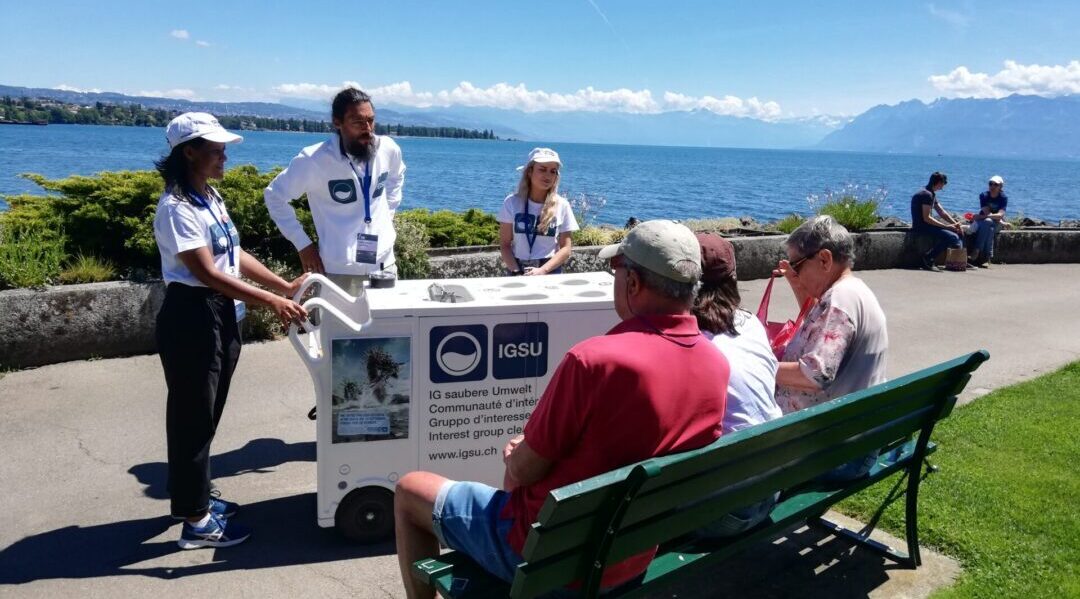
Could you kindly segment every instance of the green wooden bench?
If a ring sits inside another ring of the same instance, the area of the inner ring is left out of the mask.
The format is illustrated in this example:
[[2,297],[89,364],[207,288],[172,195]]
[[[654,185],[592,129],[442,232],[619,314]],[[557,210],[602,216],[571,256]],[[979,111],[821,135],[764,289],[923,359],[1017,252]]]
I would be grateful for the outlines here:
[[[549,495],[530,532],[512,585],[493,578],[457,551],[413,563],[413,575],[437,588],[444,597],[534,597],[582,580],[581,595],[597,597],[604,567],[657,545],[662,546],[640,582],[620,587],[604,596],[642,596],[675,578],[703,570],[750,545],[807,524],[823,526],[911,569],[920,564],[917,530],[918,491],[927,457],[935,449],[929,438],[936,423],[949,415],[972,372],[989,357],[987,351],[979,351],[900,378],[718,439],[708,447],[680,454],[651,459],[554,490]],[[881,545],[862,534],[828,522],[821,517],[833,504],[900,471],[906,475],[906,552]],[[779,490],[787,490],[764,523],[738,536],[704,542],[691,540],[687,534],[734,510]],[[880,458],[867,477],[826,487],[812,481],[821,474],[881,447]]]

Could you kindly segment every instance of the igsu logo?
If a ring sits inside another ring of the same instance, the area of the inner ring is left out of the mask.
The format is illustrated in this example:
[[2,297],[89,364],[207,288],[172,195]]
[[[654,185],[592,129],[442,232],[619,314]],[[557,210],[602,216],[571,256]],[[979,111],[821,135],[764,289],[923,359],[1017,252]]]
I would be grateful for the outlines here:
[[497,345],[497,355],[498,359],[508,358],[527,357],[541,357],[544,353],[544,343],[540,342],[522,342],[516,344],[512,343]]
[[492,340],[495,353],[492,369],[495,379],[512,379],[545,376],[547,369],[548,324],[543,322],[511,323],[494,325]]
[[335,202],[345,204],[355,202],[357,199],[355,183],[350,179],[341,179],[339,180],[332,180],[328,181],[328,190],[331,197]]
[[479,381],[487,378],[487,339],[488,331],[486,325],[434,326],[430,332],[429,340],[430,352],[430,381],[437,383]]

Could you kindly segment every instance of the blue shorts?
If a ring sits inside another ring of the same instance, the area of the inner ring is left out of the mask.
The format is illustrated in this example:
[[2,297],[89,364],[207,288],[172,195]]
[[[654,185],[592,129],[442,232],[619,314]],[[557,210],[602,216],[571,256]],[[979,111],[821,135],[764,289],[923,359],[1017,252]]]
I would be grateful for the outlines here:
[[525,560],[509,546],[507,538],[514,519],[499,517],[510,496],[507,492],[476,482],[447,481],[440,489],[435,500],[432,517],[434,531],[442,545],[466,554],[485,570],[507,582],[512,582],[517,566]]

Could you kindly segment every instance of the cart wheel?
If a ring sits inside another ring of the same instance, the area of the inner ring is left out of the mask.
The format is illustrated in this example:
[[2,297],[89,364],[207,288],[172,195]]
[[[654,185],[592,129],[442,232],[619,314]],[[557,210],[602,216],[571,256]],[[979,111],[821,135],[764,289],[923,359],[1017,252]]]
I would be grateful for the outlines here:
[[393,492],[382,487],[371,486],[355,489],[346,495],[337,508],[335,515],[335,527],[348,539],[367,544],[389,540],[393,537],[394,527]]

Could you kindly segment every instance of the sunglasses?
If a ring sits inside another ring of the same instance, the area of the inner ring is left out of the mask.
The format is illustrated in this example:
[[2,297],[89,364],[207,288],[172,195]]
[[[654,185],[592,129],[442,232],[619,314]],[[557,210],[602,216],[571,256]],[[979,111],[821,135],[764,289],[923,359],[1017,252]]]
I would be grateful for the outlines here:
[[994,187],[999,187],[1002,185],[998,183],[991,182],[990,184],[989,182],[989,186]]
[[807,260],[816,255],[817,252],[810,254],[805,256],[793,262],[789,262],[791,268],[795,273],[799,273],[799,270],[801,267]]

